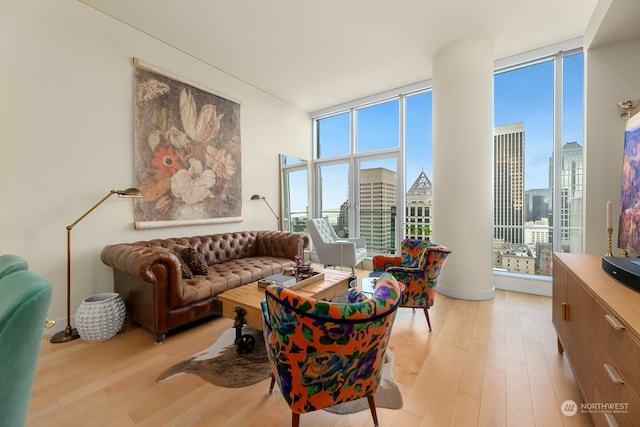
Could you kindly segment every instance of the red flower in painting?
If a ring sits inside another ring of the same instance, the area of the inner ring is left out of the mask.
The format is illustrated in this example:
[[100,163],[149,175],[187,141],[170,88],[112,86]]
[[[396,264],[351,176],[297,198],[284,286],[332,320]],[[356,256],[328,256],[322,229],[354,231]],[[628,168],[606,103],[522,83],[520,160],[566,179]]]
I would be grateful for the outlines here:
[[156,152],[153,159],[151,160],[151,164],[155,166],[158,170],[158,174],[169,173],[167,174],[172,175],[178,170],[182,168],[178,161],[179,157],[175,152],[172,147],[165,148],[160,146]]

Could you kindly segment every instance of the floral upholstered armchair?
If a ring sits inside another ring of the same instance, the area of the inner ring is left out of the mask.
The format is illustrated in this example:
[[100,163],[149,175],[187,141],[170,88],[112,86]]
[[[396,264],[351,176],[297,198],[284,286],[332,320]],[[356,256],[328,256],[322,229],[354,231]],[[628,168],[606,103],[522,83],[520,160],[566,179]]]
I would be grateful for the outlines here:
[[371,299],[353,288],[349,292],[346,303],[335,303],[304,297],[292,290],[274,285],[268,286],[265,291],[266,298],[262,303],[265,343],[268,357],[273,370],[270,393],[276,380],[283,396],[292,411],[292,426],[298,427],[300,414],[325,408],[333,405],[366,397],[376,426],[378,422],[373,397],[380,383],[384,358],[400,298],[399,285],[391,274],[383,274]]
[[401,307],[422,308],[426,318],[430,332],[431,326],[428,309],[433,305],[435,297],[435,289],[439,275],[447,257],[452,252],[449,248],[426,241],[413,239],[404,239],[401,244],[401,257],[373,256],[373,272],[390,272],[397,280],[405,285],[402,295]]

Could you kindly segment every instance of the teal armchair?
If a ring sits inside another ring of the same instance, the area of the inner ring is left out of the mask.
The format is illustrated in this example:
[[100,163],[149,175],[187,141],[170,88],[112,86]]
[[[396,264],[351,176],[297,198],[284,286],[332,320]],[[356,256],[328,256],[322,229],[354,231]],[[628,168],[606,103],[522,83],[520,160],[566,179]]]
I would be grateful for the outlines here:
[[17,271],[22,271],[28,269],[28,262],[19,256],[11,254],[4,254],[0,256],[0,278]]
[[25,426],[43,333],[43,329],[51,297],[51,284],[43,277],[31,271],[17,271],[0,278],[0,424],[15,427]]

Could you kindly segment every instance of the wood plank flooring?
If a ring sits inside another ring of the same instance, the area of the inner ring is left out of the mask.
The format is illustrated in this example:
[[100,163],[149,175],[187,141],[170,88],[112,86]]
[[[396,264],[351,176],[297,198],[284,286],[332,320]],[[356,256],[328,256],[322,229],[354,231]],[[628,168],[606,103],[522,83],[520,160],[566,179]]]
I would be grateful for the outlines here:
[[[568,417],[561,414],[561,402],[571,399],[579,404],[582,400],[567,358],[557,353],[556,336],[551,321],[551,298],[498,290],[494,299],[486,301],[465,301],[438,295],[430,316],[434,331],[428,332],[423,312],[406,308],[399,309],[390,345],[396,360],[393,372],[405,400],[401,410],[378,409],[380,426],[392,427],[541,426],[592,426],[589,416],[581,413]],[[27,423],[28,427],[109,426],[117,427],[142,426],[284,427],[290,425],[290,411],[279,394],[267,395],[268,380],[245,388],[233,389],[214,386],[194,375],[184,374],[157,384],[155,377],[167,367],[207,347],[234,322],[228,319],[219,318],[169,336],[163,344],[156,345],[152,335],[129,322],[115,338],[101,343],[90,344],[81,340],[52,345],[47,338],[43,339]],[[368,410],[344,416],[318,411],[301,415],[301,427],[370,427],[372,423]]]

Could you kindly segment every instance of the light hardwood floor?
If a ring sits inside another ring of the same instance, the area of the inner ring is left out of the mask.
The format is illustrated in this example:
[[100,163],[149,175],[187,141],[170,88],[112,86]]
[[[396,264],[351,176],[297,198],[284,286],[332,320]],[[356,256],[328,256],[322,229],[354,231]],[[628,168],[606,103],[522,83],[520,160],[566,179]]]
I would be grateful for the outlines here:
[[[556,337],[551,321],[551,298],[498,290],[494,299],[486,301],[464,301],[438,295],[430,316],[434,331],[428,332],[423,312],[406,308],[399,309],[389,345],[396,357],[393,371],[405,402],[401,410],[378,409],[379,425],[389,427],[541,426],[591,426],[589,416],[581,413],[568,417],[561,414],[561,403],[566,400],[582,401],[568,360],[557,352]],[[51,344],[47,338],[43,339],[27,424],[31,427],[84,426],[145,426],[284,427],[290,425],[290,411],[279,394],[267,395],[268,380],[245,388],[233,389],[214,386],[195,375],[184,374],[161,383],[155,381],[156,376],[167,367],[207,347],[234,322],[228,319],[217,319],[170,336],[162,345],[155,345],[153,336],[129,322],[115,338],[101,343],[91,344],[78,340],[69,343]],[[368,411],[343,416],[321,411],[301,415],[301,427],[349,426],[364,427],[373,425]]]

